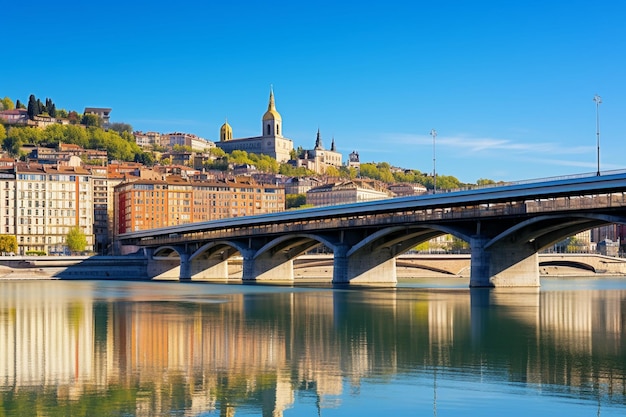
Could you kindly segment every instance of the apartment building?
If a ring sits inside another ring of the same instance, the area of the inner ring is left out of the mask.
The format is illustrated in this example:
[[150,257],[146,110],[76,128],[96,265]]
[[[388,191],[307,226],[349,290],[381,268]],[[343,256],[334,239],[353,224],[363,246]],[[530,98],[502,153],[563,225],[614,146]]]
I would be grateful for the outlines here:
[[384,199],[392,197],[392,194],[386,190],[374,188],[371,183],[365,181],[351,180],[332,183],[313,188],[306,192],[306,204],[310,204],[316,206],[322,206],[355,203],[374,200]]
[[129,232],[196,222],[285,211],[285,195],[282,187],[257,183],[250,179],[238,179],[198,181],[175,175],[171,175],[163,179],[141,179],[125,181],[115,187],[115,233],[120,234]]
[[70,229],[75,226],[80,227],[87,239],[86,251],[94,250],[94,215],[93,184],[90,171],[80,167],[56,166],[23,163],[19,162],[12,167],[1,167],[0,172],[0,199],[0,220],[5,234],[12,234],[16,236],[18,245],[18,253],[25,254],[32,252],[44,252],[48,254],[66,253],[65,239]]

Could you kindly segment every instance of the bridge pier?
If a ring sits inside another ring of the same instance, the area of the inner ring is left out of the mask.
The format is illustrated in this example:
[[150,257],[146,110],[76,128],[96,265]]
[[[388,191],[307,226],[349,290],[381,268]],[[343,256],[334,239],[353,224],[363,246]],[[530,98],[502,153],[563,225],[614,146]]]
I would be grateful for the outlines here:
[[228,279],[229,273],[228,264],[228,260],[216,259],[204,259],[200,260],[194,260],[191,264],[191,275],[192,279],[220,279],[218,280]]
[[186,253],[182,252],[183,253],[179,253],[180,260],[179,281],[190,281],[192,277],[192,272],[191,263],[189,259],[190,255]]
[[338,284],[397,284],[396,262],[396,258],[391,256],[383,250],[371,251],[358,251],[349,255],[349,245],[338,245],[335,249],[334,256],[333,283]]
[[471,264],[470,287],[540,287],[540,279],[537,252],[527,244],[521,245],[513,243],[502,243],[492,246],[487,246],[490,239],[484,236],[473,236],[470,241],[471,251]]

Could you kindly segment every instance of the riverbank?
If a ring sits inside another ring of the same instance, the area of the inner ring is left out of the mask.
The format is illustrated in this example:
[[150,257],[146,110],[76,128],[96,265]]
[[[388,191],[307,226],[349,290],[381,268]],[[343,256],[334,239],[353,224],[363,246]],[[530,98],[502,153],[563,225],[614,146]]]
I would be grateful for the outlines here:
[[[12,256],[0,257],[0,280],[51,279],[107,279],[130,280],[150,280],[147,271],[148,260],[142,256],[69,256],[65,257],[55,256],[34,257]],[[587,275],[595,275],[601,277],[626,276],[626,259],[607,257],[598,255],[578,254],[540,254],[540,273],[542,277],[565,277]],[[396,264],[396,272],[398,280],[414,278],[444,277],[453,278],[469,278],[471,255],[405,255],[398,258]],[[333,255],[305,255],[294,260],[294,280],[299,281],[314,281],[324,282],[332,280],[333,262]],[[242,263],[240,257],[229,261],[229,279],[234,280],[241,279]]]

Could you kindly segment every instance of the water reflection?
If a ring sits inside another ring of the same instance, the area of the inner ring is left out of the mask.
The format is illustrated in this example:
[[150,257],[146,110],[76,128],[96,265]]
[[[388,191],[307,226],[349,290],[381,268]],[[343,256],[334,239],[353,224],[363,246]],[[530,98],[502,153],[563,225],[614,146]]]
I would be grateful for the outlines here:
[[[539,406],[543,395],[577,407],[582,404],[623,412],[625,408],[626,351],[623,340],[626,290],[543,290],[521,291],[448,289],[430,290],[411,288],[357,290],[303,289],[195,284],[36,281],[0,283],[0,415],[27,415],[36,407],[42,415],[235,415],[280,415],[291,407],[290,415],[323,414],[323,410],[360,411],[365,415],[378,409],[436,414],[438,410],[461,407],[480,409],[494,399],[466,395],[468,390],[488,390],[505,395],[508,401],[533,401]],[[490,403],[493,415],[503,411]]]

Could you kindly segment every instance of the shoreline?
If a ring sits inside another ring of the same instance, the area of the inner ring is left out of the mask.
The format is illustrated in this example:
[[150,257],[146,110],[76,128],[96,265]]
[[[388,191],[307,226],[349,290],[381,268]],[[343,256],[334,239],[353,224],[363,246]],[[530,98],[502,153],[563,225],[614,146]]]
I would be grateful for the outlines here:
[[[0,280],[42,280],[46,279],[91,280],[178,281],[173,278],[156,279],[148,276],[147,271],[148,260],[142,256],[130,256],[70,256],[66,257],[50,256],[46,257],[0,256]],[[469,279],[470,265],[470,255],[406,255],[398,258],[396,272],[398,281],[419,278],[448,278]],[[561,264],[540,264],[540,277],[559,277],[592,276],[613,278],[618,277],[626,277],[626,260],[619,258],[600,257],[603,264],[609,266],[603,270],[592,269],[581,267],[587,255],[545,255],[544,259],[551,257],[559,257]],[[333,255],[305,255],[294,260],[294,281],[283,282],[304,282],[323,283],[332,281]],[[233,260],[229,266],[229,276],[222,279],[193,279],[198,282],[241,282],[241,260]],[[568,259],[570,264],[562,264],[563,259]]]

